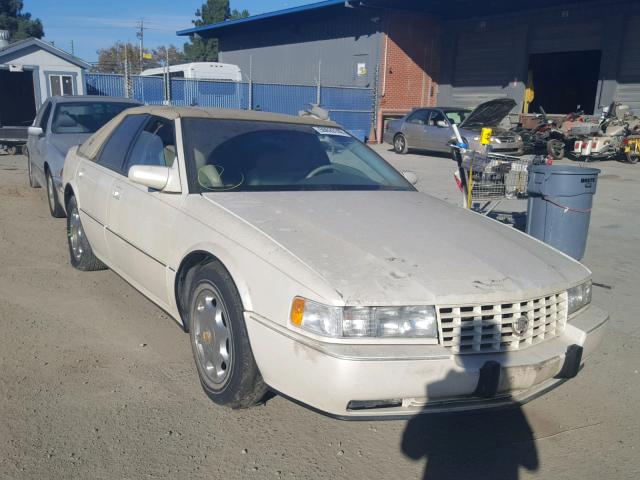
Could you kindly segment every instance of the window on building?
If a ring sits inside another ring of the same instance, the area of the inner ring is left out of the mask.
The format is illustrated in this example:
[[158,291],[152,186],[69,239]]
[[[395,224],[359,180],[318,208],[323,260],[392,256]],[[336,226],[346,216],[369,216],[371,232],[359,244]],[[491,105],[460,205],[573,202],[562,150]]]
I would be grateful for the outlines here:
[[51,95],[53,96],[74,95],[72,76],[68,75],[50,75],[49,78]]

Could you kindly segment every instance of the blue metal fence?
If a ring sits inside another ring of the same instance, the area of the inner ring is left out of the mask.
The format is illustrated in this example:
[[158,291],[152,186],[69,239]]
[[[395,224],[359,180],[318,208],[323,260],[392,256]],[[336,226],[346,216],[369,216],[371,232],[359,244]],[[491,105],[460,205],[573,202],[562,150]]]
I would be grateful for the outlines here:
[[[362,139],[368,135],[373,119],[374,92],[371,88],[362,88],[322,86],[318,92],[318,86],[255,83],[181,79],[171,79],[169,92],[171,104],[181,106],[196,106],[239,109],[249,109],[293,115],[317,102],[319,92],[321,106],[329,111],[332,119]],[[166,101],[165,82],[164,78],[131,76],[130,96],[147,104],[161,104]],[[111,74],[86,74],[87,94],[125,97],[125,84],[123,75]]]

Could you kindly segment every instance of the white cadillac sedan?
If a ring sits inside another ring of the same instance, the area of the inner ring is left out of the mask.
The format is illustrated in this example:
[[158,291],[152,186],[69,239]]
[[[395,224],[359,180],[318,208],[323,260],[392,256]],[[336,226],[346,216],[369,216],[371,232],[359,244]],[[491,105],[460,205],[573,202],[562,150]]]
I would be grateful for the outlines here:
[[270,389],[336,417],[390,417],[432,411],[450,411],[493,407],[528,401],[576,375],[602,337],[609,315],[591,304],[591,274],[579,263],[521,232],[421,193],[373,151],[331,122],[253,112],[144,106],[126,110],[67,156],[64,171],[64,193],[71,264],[82,271],[110,267],[173,317],[189,332],[195,362],[204,391],[217,403],[237,408],[255,405]]

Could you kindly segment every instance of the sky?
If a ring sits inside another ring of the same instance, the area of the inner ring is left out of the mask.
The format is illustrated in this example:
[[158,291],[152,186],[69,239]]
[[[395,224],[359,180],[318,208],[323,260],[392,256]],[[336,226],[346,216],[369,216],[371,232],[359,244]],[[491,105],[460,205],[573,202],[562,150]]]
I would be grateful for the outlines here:
[[[44,24],[45,40],[53,41],[56,46],[70,52],[73,40],[75,55],[89,62],[97,62],[97,49],[110,46],[117,41],[129,41],[137,43],[136,25],[142,17],[147,28],[145,32],[145,48],[171,44],[181,47],[188,37],[176,37],[175,31],[191,27],[195,11],[203,4],[202,0],[24,0],[24,11],[31,13],[34,18],[39,18]],[[247,8],[252,15],[315,2],[319,0],[231,0],[231,7],[240,10]]]

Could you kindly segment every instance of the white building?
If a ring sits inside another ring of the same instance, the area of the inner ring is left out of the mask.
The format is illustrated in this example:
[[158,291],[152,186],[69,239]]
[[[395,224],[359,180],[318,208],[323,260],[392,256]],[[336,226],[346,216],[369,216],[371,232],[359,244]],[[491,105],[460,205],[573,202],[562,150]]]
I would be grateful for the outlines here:
[[34,38],[30,38],[0,47],[0,125],[22,125],[30,123],[35,116],[36,109],[50,96],[59,95],[85,95],[84,71],[89,68],[89,64],[46,42]]

